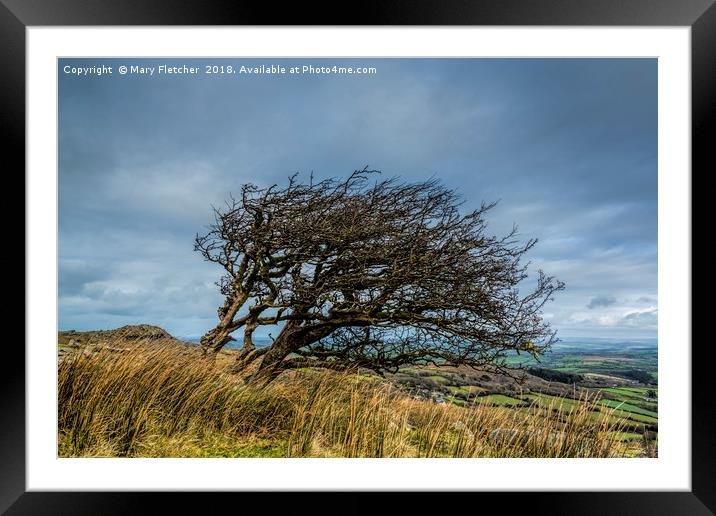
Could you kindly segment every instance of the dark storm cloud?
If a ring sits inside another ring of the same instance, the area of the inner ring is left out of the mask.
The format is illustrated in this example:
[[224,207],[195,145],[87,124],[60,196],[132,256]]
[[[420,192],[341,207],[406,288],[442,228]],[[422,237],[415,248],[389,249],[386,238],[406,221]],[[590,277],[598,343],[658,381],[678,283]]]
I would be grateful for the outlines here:
[[[128,76],[77,77],[59,74],[60,327],[96,327],[131,322],[161,322],[168,330],[185,335],[201,333],[212,320],[220,299],[213,284],[220,273],[192,252],[192,239],[211,221],[211,205],[219,205],[245,181],[264,185],[283,180],[295,171],[320,177],[343,175],[366,165],[414,181],[436,175],[466,198],[466,210],[484,201],[501,200],[489,217],[491,231],[504,234],[516,223],[524,236],[540,239],[531,256],[534,265],[566,281],[568,289],[546,308],[547,315],[562,334],[597,335],[639,331],[639,327],[622,321],[626,313],[649,306],[639,298],[656,298],[657,183],[656,178],[656,60],[610,59],[503,59],[467,60],[380,59],[353,61],[378,68],[376,76]],[[580,312],[604,291],[622,301]],[[93,58],[82,65],[120,64]],[[326,60],[331,64],[345,64],[350,60]],[[60,67],[80,61],[61,60]],[[245,59],[233,64],[256,64]]]

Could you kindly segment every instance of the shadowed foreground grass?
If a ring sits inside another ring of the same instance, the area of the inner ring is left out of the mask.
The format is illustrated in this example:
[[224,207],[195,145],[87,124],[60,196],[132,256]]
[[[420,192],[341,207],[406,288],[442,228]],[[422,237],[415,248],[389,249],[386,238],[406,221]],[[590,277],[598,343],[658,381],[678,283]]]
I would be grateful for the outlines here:
[[481,405],[462,407],[413,399],[400,393],[390,383],[370,381],[360,375],[313,370],[295,371],[262,388],[246,384],[231,371],[229,361],[207,361],[188,348],[154,342],[135,344],[125,350],[104,349],[91,353],[77,352],[63,358],[59,366],[59,457],[498,457],[610,457],[630,455],[626,444],[612,438],[621,428],[606,406],[595,413],[593,402],[513,409]]

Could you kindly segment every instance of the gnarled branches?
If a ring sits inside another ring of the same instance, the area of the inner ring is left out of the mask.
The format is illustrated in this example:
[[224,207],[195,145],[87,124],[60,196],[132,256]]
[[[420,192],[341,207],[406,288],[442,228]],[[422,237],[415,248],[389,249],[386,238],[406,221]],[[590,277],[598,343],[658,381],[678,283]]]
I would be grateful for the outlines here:
[[[242,360],[260,357],[262,374],[273,375],[283,369],[309,363],[334,368],[362,366],[378,371],[393,370],[405,363],[435,363],[478,366],[499,362],[510,349],[539,354],[551,344],[555,334],[541,318],[542,306],[564,285],[539,271],[535,288],[526,294],[517,289],[528,273],[521,259],[537,241],[519,242],[515,228],[504,238],[488,235],[484,216],[495,204],[484,204],[474,211],[462,213],[460,196],[434,179],[412,184],[383,178],[364,168],[345,178],[303,183],[294,175],[285,187],[244,186],[238,199],[232,198],[223,210],[215,210],[215,222],[205,236],[197,236],[195,246],[205,259],[223,266],[224,275],[219,285],[227,299],[218,312],[219,323],[201,339],[205,350],[220,350],[231,338],[232,333],[243,328]],[[251,334],[263,325],[278,325],[281,330],[269,349],[256,355]]]

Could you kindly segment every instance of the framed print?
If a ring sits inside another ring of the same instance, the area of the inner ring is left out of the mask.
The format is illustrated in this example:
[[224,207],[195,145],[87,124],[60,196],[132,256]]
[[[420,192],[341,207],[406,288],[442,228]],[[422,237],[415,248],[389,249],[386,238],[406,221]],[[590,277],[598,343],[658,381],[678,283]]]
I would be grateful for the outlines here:
[[345,26],[335,20],[222,6],[97,4],[3,2],[4,130],[27,174],[26,340],[23,375],[4,377],[3,506],[10,513],[126,513],[149,491],[164,498],[183,490],[180,510],[200,510],[209,494],[231,497],[258,491],[342,491],[356,513],[379,491],[423,492],[453,491],[472,496],[505,496],[527,510],[585,513],[711,514],[714,507],[708,361],[691,328],[691,170],[712,164],[706,133],[713,104],[716,9],[711,3],[568,3],[467,3],[372,6]]

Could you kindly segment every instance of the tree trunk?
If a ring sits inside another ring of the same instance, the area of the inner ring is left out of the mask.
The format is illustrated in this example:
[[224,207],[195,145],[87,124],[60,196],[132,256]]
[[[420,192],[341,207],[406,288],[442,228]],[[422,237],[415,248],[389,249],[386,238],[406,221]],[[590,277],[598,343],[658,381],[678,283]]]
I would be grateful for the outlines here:
[[268,383],[274,379],[283,371],[282,364],[285,359],[293,352],[305,346],[309,345],[330,334],[333,330],[328,327],[320,329],[313,329],[302,326],[300,322],[294,321],[289,321],[269,349],[264,355],[258,370],[252,378],[258,380]]
[[236,339],[230,336],[229,328],[221,324],[216,327],[205,334],[200,340],[200,344],[203,352],[206,354],[210,352],[217,353],[229,342]]
[[201,338],[200,342],[202,349],[205,354],[211,351],[215,353],[221,350],[229,341],[236,340],[229,335],[233,331],[232,326],[234,317],[247,300],[248,296],[247,292],[241,292],[226,300],[224,306],[219,309],[219,314],[220,320],[216,327],[209,331]]
[[302,345],[300,342],[296,342],[296,333],[300,327],[300,323],[295,321],[289,321],[284,327],[269,349],[264,355],[258,370],[252,379],[263,381],[267,383],[276,378],[281,371],[280,364],[291,352]]

